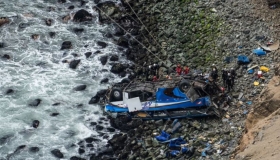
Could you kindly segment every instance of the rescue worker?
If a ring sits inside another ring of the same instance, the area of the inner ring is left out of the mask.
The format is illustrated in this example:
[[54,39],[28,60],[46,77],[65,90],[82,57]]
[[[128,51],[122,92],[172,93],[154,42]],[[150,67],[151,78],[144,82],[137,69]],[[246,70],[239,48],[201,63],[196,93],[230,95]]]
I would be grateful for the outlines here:
[[222,71],[222,74],[223,84],[226,88],[226,83],[228,76],[228,72],[226,68],[225,67]]
[[185,76],[186,75],[188,74],[190,70],[188,66],[185,66],[182,72]]
[[232,86],[234,86],[235,82],[236,73],[234,69],[235,68],[231,68],[230,72],[231,74],[232,82]]
[[233,87],[232,82],[232,77],[230,72],[228,72],[227,81],[226,79],[226,84],[228,91],[229,93]]
[[181,75],[182,71],[182,68],[180,64],[178,64],[176,68],[177,75]]
[[218,71],[215,65],[213,68],[212,66],[212,70],[210,74],[213,79],[213,81],[217,81],[218,77]]

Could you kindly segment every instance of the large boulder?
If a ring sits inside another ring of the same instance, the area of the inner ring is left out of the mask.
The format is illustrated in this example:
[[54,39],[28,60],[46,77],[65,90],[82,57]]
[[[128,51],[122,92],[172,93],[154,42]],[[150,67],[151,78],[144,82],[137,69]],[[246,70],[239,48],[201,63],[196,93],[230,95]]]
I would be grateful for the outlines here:
[[108,1],[101,3],[97,4],[96,8],[99,14],[99,21],[102,23],[109,23],[107,22],[111,23],[111,19],[116,20],[114,21],[118,21],[121,16],[121,11],[119,7],[113,2],[109,1]]
[[83,9],[82,9],[78,11],[77,11],[73,18],[73,21],[78,22],[91,21],[93,18],[92,14],[91,14],[87,11]]
[[69,63],[69,67],[73,69],[76,69],[81,60],[79,59],[77,60],[73,60]]
[[10,22],[10,20],[8,18],[4,17],[0,17],[0,27],[5,24]]
[[112,65],[111,70],[112,73],[118,74],[124,71],[126,68],[123,64],[119,63],[116,63]]
[[72,47],[72,42],[70,41],[65,41],[62,43],[61,50],[67,49],[71,49],[73,46]]
[[64,156],[59,149],[55,149],[50,152],[56,157],[59,158],[63,158]]

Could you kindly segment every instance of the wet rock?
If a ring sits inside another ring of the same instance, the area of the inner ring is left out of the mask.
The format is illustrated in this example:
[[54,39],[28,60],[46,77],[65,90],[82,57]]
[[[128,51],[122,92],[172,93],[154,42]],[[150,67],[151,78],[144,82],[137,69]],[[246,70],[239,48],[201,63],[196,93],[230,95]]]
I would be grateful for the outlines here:
[[79,154],[81,154],[85,153],[85,150],[83,148],[79,148],[78,151]]
[[43,100],[39,99],[36,99],[30,103],[29,102],[29,106],[33,107],[37,107],[41,102]]
[[55,103],[51,105],[53,106],[57,106],[61,104],[58,102]]
[[51,113],[50,116],[55,116],[59,115],[59,113]]
[[96,130],[98,130],[99,131],[104,129],[104,127],[100,125],[96,125]]
[[86,5],[84,4],[88,3],[88,1],[82,0],[80,2],[80,3],[81,6]]
[[101,41],[97,41],[97,45],[101,46],[101,48],[105,48],[107,45],[107,43]]
[[85,54],[86,58],[89,58],[92,54],[92,52],[86,52]]
[[10,55],[6,54],[5,54],[1,57],[4,59],[11,59]]
[[117,64],[113,64],[111,68],[111,72],[117,74],[118,74],[124,71],[126,68],[123,64],[119,63],[115,63]]
[[106,64],[108,60],[108,56],[101,56],[100,59],[102,65],[105,65]]
[[0,145],[2,145],[8,142],[11,137],[12,139],[13,135],[5,135],[2,137],[0,137]]
[[86,160],[86,159],[75,156],[74,156],[69,159],[71,160]]
[[10,21],[8,18],[4,17],[0,17],[0,27],[5,24],[9,23]]
[[39,120],[33,120],[32,125],[33,128],[38,128],[39,124],[40,124]]
[[73,10],[75,7],[72,5],[68,7],[69,10]]
[[86,85],[80,85],[76,87],[73,89],[76,91],[82,91],[86,89]]
[[117,42],[117,46],[118,45],[122,47],[128,48],[129,46],[129,44],[128,39],[122,36],[122,37],[119,38]]
[[0,42],[0,48],[4,48],[4,43],[2,42]]
[[118,61],[119,59],[118,55],[113,55],[110,57],[110,61]]
[[47,26],[51,26],[53,24],[53,20],[51,19],[47,19],[46,18],[45,23]]
[[78,11],[77,11],[73,18],[74,21],[78,22],[91,21],[93,18],[92,14],[91,14],[87,11],[83,9],[82,9]]
[[88,143],[89,143],[101,141],[99,139],[91,137],[89,137],[84,140]]
[[109,81],[109,79],[107,78],[105,78],[100,81],[101,85],[103,83],[108,83]]
[[125,31],[119,27],[117,26],[116,26],[113,34],[114,36],[118,36],[119,37],[125,35]]
[[[99,14],[99,21],[102,23],[107,22],[111,22],[111,19],[118,20],[121,14],[121,12],[117,5],[114,2],[110,1],[106,1],[102,3],[98,3],[97,6],[98,7],[97,10]],[[109,16],[110,18],[107,17]]]
[[4,93],[8,95],[9,94],[15,93],[14,92],[14,90],[13,89],[9,89]]
[[82,28],[73,28],[74,33],[78,34],[83,32],[85,30]]
[[40,150],[39,147],[30,147],[29,150],[31,153],[35,153],[39,151]]
[[72,47],[72,42],[70,41],[65,41],[62,43],[61,50],[68,49],[72,49],[73,45]]
[[69,63],[69,67],[73,69],[76,69],[81,60],[79,59],[77,60],[73,60]]
[[115,132],[116,129],[112,128],[113,127],[109,127],[106,129],[110,132]]
[[96,95],[93,97],[92,97],[88,104],[95,104],[99,102],[100,98],[100,96]]
[[59,149],[55,149],[50,152],[56,157],[59,158],[64,158],[64,156]]
[[55,32],[49,32],[49,36],[52,38],[54,38],[56,34]]
[[105,32],[104,37],[108,38],[112,38],[114,36],[110,33],[106,33]]
[[28,27],[29,26],[31,25],[28,23],[20,23],[19,26],[20,29],[24,29]]
[[66,0],[58,0],[58,3],[66,3]]
[[99,0],[94,0],[94,3],[97,4],[101,1]]

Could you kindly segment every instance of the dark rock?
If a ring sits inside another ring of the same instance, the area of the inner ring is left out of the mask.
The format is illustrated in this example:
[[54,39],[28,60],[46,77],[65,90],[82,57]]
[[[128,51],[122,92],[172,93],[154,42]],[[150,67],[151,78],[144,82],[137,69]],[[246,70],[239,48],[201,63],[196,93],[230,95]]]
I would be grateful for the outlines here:
[[91,137],[86,138],[85,140],[87,143],[98,142],[99,140],[95,138]]
[[77,34],[78,34],[84,31],[84,29],[82,28],[74,28],[73,31]]
[[56,34],[55,32],[49,32],[49,36],[52,38],[54,38]]
[[115,132],[116,129],[109,127],[106,129],[110,132]]
[[66,3],[66,0],[58,0],[58,3]]
[[101,1],[99,0],[94,0],[94,3],[97,4]]
[[94,54],[98,54],[102,52],[98,50],[94,52]]
[[5,54],[1,57],[4,59],[11,59],[10,55]]
[[116,150],[123,149],[125,144],[124,142],[126,141],[127,137],[127,135],[121,134],[115,134],[108,142],[112,147],[113,150]]
[[30,147],[29,150],[30,152],[35,153],[39,151],[40,150],[39,147]]
[[77,11],[73,18],[74,21],[78,22],[91,21],[93,17],[89,12],[83,9],[82,9],[78,11]]
[[119,59],[118,55],[113,55],[110,57],[110,61],[118,61]]
[[51,105],[53,106],[57,106],[61,104],[58,102],[55,103]]
[[73,60],[69,63],[69,67],[73,69],[76,69],[81,60],[79,59],[77,60]]
[[114,36],[110,33],[106,33],[105,35],[104,33],[104,37],[108,38],[112,38]]
[[93,126],[97,125],[97,122],[91,122],[90,125]]
[[97,95],[101,97],[105,95],[107,93],[108,89],[101,89],[103,90],[99,90],[96,95]]
[[40,104],[42,100],[40,99],[36,99],[30,103],[29,102],[29,106],[35,107],[39,105]]
[[100,59],[102,65],[105,65],[106,64],[108,60],[108,56],[101,56]]
[[14,90],[13,89],[9,89],[4,93],[6,94],[10,94],[14,93]]
[[106,83],[110,80],[107,78],[105,78],[101,80],[100,83]]
[[119,73],[120,78],[121,77],[125,77],[126,75],[126,71],[121,71],[123,72]]
[[55,149],[50,152],[56,157],[59,158],[63,158],[64,156],[59,149]]
[[86,58],[89,58],[92,54],[92,52],[86,52],[85,54]]
[[74,57],[78,57],[79,55],[76,53],[74,53],[70,54],[74,56]]
[[86,144],[86,147],[93,148],[94,147],[93,144]]
[[86,159],[75,156],[74,156],[69,159],[71,160],[86,160]]
[[128,39],[122,36],[122,37],[119,38],[117,42],[117,45],[127,48],[129,47]]
[[20,29],[24,29],[28,27],[29,26],[31,25],[28,23],[20,23],[19,26]]
[[86,5],[84,4],[88,3],[88,1],[82,0],[81,0],[80,4],[81,2],[81,6]]
[[120,37],[121,36],[125,35],[125,31],[119,27],[118,26],[114,27],[117,29],[114,30],[114,34],[112,35]]
[[97,41],[97,45],[102,46],[100,47],[105,48],[107,45],[107,43],[101,41]]
[[72,42],[70,41],[65,41],[62,43],[61,50],[67,49],[71,49],[72,47]]
[[50,116],[55,116],[59,115],[59,113],[51,113]]
[[92,97],[88,104],[95,104],[99,102],[100,98],[97,94],[96,96]]
[[46,19],[45,22],[47,26],[51,26],[53,24],[53,20],[51,19]]
[[2,145],[8,142],[8,140],[12,137],[14,136],[12,135],[6,135],[0,138],[0,145]]
[[119,63],[115,63],[117,64],[113,64],[111,68],[111,72],[117,74],[118,74],[124,71],[126,68],[123,64]]
[[33,128],[38,128],[38,127],[40,123],[40,121],[38,120],[33,120],[32,125]]
[[73,89],[76,91],[81,91],[86,89],[86,85],[80,85],[76,87]]
[[73,10],[75,7],[72,5],[68,7],[68,9]]
[[4,43],[2,42],[0,42],[0,48],[4,48]]
[[81,148],[79,148],[78,151],[79,154],[81,154],[85,153],[85,150]]
[[96,125],[96,130],[100,130],[98,131],[103,130],[104,127],[100,125]]

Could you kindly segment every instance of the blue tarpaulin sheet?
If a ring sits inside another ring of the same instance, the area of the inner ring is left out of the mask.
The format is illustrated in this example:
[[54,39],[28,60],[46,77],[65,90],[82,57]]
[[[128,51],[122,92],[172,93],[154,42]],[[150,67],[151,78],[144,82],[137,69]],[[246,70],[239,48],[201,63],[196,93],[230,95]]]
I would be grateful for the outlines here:
[[266,53],[263,49],[259,48],[258,49],[254,49],[253,52],[255,54],[259,56],[266,55]]

